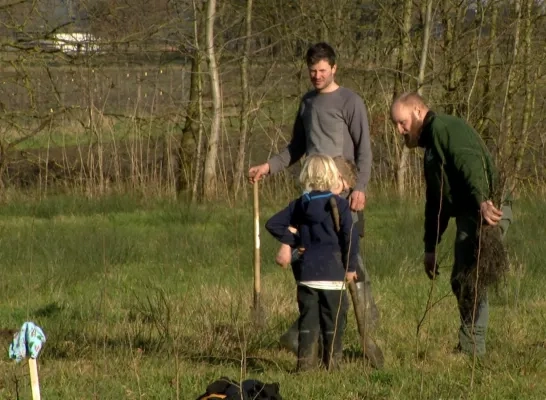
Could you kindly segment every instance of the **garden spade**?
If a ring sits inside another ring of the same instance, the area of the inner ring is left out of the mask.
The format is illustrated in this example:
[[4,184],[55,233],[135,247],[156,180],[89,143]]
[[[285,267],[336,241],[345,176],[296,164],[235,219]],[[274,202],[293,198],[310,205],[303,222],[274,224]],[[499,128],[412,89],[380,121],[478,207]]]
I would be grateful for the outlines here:
[[[354,310],[363,353],[363,354],[374,368],[382,368],[384,364],[384,356],[379,346],[377,346],[369,334],[366,323],[366,315],[364,315],[366,309],[365,300],[359,294],[354,280],[347,283],[349,290]],[[335,198],[332,196],[330,199],[330,203],[335,230],[338,232],[340,231],[340,219],[339,212]]]

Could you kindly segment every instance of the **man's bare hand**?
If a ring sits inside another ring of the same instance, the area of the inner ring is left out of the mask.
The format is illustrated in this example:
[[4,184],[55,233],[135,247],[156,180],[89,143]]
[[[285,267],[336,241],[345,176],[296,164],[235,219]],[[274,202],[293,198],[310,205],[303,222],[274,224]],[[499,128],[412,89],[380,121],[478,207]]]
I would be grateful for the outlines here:
[[498,224],[501,219],[503,214],[501,210],[497,209],[494,205],[490,199],[481,203],[480,208],[481,214],[485,221],[490,225],[494,226]]
[[250,168],[248,174],[249,182],[253,184],[260,180],[263,175],[267,175],[270,171],[270,167],[268,163],[266,163],[256,166]]
[[349,199],[350,207],[352,211],[359,211],[363,209],[364,209],[366,200],[365,193],[361,191],[354,190],[351,194]]
[[424,265],[425,271],[430,280],[434,279],[438,274],[439,276],[438,266],[436,262],[436,254],[434,253],[425,253],[424,258]]

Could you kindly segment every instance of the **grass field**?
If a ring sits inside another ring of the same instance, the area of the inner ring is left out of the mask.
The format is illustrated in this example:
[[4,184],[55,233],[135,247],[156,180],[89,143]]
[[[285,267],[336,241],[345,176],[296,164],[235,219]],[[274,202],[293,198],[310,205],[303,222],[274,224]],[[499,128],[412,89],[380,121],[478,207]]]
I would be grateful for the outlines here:
[[[72,197],[54,197],[43,200],[13,200],[0,206],[0,329],[18,329],[26,319],[34,321],[44,329],[48,339],[39,359],[41,388],[43,399],[195,399],[210,382],[224,375],[236,379],[256,378],[266,382],[279,382],[284,399],[546,399],[546,300],[544,268],[546,234],[541,219],[546,212],[546,202],[541,199],[522,199],[514,205],[515,220],[507,236],[512,268],[506,287],[490,296],[491,310],[487,357],[479,363],[450,353],[456,342],[458,315],[448,282],[453,226],[441,244],[441,275],[432,295],[437,303],[428,314],[418,337],[415,330],[424,313],[431,284],[421,268],[422,204],[418,199],[402,199],[371,193],[367,210],[367,236],[364,249],[382,319],[376,336],[387,356],[384,370],[371,370],[362,360],[352,313],[345,341],[345,362],[342,371],[294,374],[295,358],[278,348],[278,337],[297,315],[292,274],[279,268],[272,262],[277,244],[266,232],[262,233],[263,300],[267,313],[267,325],[261,330],[251,324],[253,235],[252,205],[229,208],[225,205],[191,206],[178,202],[118,196],[95,200]],[[26,362],[17,364],[7,358],[8,335],[0,340],[5,355],[0,362],[0,399],[30,399],[30,384]],[[263,200],[261,225],[280,205]]]

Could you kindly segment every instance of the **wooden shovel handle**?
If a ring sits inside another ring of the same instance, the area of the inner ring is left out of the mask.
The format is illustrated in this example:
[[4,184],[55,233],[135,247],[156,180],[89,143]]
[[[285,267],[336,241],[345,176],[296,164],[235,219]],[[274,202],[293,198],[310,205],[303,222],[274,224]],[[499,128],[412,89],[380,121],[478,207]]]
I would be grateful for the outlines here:
[[259,210],[259,191],[258,182],[255,182],[253,186],[254,202],[253,200],[254,210],[254,290],[255,298],[259,296],[261,289],[260,254],[260,233]]

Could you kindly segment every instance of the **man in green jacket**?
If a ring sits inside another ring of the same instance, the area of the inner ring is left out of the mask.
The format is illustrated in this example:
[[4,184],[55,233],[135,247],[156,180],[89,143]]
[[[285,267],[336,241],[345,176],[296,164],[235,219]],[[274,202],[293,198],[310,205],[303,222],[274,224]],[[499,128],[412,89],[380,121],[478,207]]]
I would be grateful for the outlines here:
[[404,136],[405,143],[409,148],[420,147],[424,148],[424,170],[426,185],[425,223],[424,246],[424,269],[431,280],[437,275],[436,248],[441,239],[451,217],[455,217],[457,228],[454,250],[455,259],[451,277],[452,290],[457,298],[461,320],[457,350],[479,356],[485,355],[485,337],[488,319],[488,307],[487,296],[479,295],[467,278],[471,270],[476,266],[479,242],[478,233],[482,225],[500,226],[503,237],[511,221],[512,214],[509,201],[502,206],[493,202],[493,197],[499,190],[499,177],[491,156],[487,148],[476,131],[460,118],[451,115],[437,114],[429,109],[420,95],[416,93],[406,93],[399,96],[391,105],[391,117],[398,132]]

